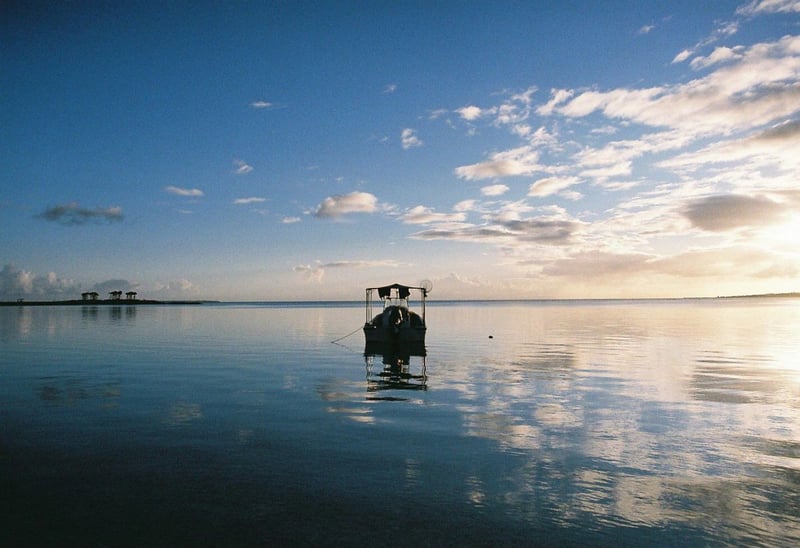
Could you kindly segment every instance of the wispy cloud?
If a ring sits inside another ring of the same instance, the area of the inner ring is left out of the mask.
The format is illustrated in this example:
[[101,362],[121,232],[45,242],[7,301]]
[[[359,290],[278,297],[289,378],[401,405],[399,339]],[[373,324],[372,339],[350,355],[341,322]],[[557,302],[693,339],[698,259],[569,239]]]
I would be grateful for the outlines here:
[[455,174],[460,178],[471,180],[524,175],[529,175],[545,169],[538,163],[539,156],[538,152],[534,147],[526,145],[515,149],[491,154],[488,160],[470,165],[462,166],[455,168]]
[[707,68],[711,66],[733,61],[741,59],[741,53],[744,49],[742,46],[732,48],[728,47],[719,47],[714,49],[710,55],[706,57],[700,56],[694,58],[690,63],[690,67],[694,70],[699,70]]
[[171,297],[178,298],[194,295],[198,292],[198,288],[191,280],[184,278],[180,278],[163,283],[159,283],[155,284],[153,291],[156,296],[165,297]]
[[416,133],[416,130],[409,128],[404,128],[401,133],[401,142],[403,149],[408,149],[423,146],[423,141],[419,139]]
[[428,240],[451,240],[502,245],[524,246],[533,244],[551,246],[564,246],[573,242],[573,238],[581,229],[583,224],[560,211],[554,211],[550,214],[523,218],[510,210],[493,216],[485,223],[480,224],[462,223],[455,225],[441,225],[413,234],[412,238]]
[[170,185],[164,188],[164,191],[170,194],[187,197],[200,197],[204,196],[204,192],[202,190],[195,188],[184,188]]
[[300,217],[292,216],[286,216],[281,219],[281,223],[286,224],[292,224],[301,222],[301,218]]
[[421,224],[444,223],[463,222],[466,218],[466,213],[458,211],[451,213],[437,213],[429,208],[420,205],[410,209],[405,213],[399,217],[402,222],[408,224]]
[[349,214],[358,213],[373,213],[379,210],[377,197],[372,194],[365,192],[355,191],[348,194],[340,195],[336,195],[325,198],[322,203],[318,205],[314,211],[314,216],[318,218],[328,218],[335,219]]
[[118,206],[107,207],[87,208],[82,207],[76,202],[69,202],[71,203],[53,206],[48,208],[38,216],[47,221],[56,222],[63,225],[82,225],[91,222],[95,223],[116,222],[122,221],[124,217],[122,208]]
[[385,267],[395,268],[400,266],[399,262],[389,259],[387,260],[345,260],[326,262],[317,261],[313,264],[299,265],[292,268],[294,272],[305,275],[308,278],[317,281],[321,281],[325,274],[326,270],[333,269],[357,269]]
[[528,194],[529,196],[542,197],[553,195],[558,193],[567,188],[580,183],[582,181],[577,177],[571,176],[569,177],[551,177],[540,179],[530,185]]
[[736,9],[738,14],[749,16],[765,13],[800,13],[800,2],[797,0],[754,0]]
[[257,109],[266,109],[271,108],[275,105],[272,103],[267,101],[259,100],[260,101],[255,101],[250,104],[251,107]]
[[471,211],[475,209],[479,201],[472,199],[468,199],[460,201],[453,206],[453,210],[457,212],[467,212]]
[[265,202],[267,198],[259,197],[249,197],[245,198],[239,198],[235,199],[232,203],[236,205],[245,205],[255,203]]
[[397,84],[391,83],[386,85],[383,89],[383,93],[386,94],[392,94],[396,91],[398,87]]
[[233,160],[234,168],[234,173],[237,175],[245,175],[253,171],[254,168],[246,163],[245,161],[239,159]]
[[552,89],[550,95],[550,100],[546,103],[537,107],[536,111],[538,115],[545,116],[552,114],[555,109],[566,102],[573,97],[575,93],[573,90],[561,89]]
[[[747,171],[757,170],[762,171],[778,169],[789,173],[800,169],[800,157],[797,153],[800,142],[800,119],[777,124],[742,138],[737,138],[720,140],[705,147],[671,157],[660,162],[658,166],[686,173],[697,171],[708,166],[738,165],[740,171],[744,166]],[[777,177],[772,177],[772,182],[778,182]]]
[[793,84],[800,66],[800,37],[788,36],[772,43],[757,44],[746,48],[732,48],[717,56],[730,61],[707,76],[671,87],[657,87],[642,89],[619,89],[608,91],[586,91],[561,104],[553,110],[570,118],[582,118],[599,111],[608,118],[626,120],[648,126],[679,129],[692,138],[722,134],[779,120],[791,115],[797,111],[798,90]]

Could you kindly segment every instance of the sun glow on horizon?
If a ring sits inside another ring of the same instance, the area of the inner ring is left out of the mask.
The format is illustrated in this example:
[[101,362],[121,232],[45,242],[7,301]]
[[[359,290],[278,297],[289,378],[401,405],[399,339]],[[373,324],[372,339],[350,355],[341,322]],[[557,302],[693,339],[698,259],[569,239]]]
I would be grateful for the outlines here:
[[766,243],[785,250],[789,252],[795,252],[796,258],[800,258],[800,213],[795,213],[789,215],[785,221],[767,228],[762,232],[761,239]]

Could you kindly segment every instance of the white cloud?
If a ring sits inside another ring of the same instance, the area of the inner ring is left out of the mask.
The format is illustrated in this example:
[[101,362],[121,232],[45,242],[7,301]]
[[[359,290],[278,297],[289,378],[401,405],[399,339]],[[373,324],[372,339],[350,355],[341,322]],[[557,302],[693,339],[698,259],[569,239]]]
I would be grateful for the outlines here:
[[466,219],[466,215],[462,212],[448,213],[436,213],[431,209],[420,205],[410,209],[404,214],[400,216],[400,220],[404,223],[409,224],[422,224],[462,222]]
[[471,211],[475,209],[478,201],[471,199],[466,199],[468,200],[463,200],[457,203],[453,206],[453,210],[459,212],[464,212]]
[[321,282],[325,272],[324,269],[313,265],[308,264],[306,265],[300,265],[294,266],[292,270],[296,273],[302,274],[309,279],[311,279],[317,282]]
[[638,30],[638,34],[642,35],[650,33],[655,27],[655,25],[644,25]]
[[387,94],[391,94],[395,92],[398,88],[397,84],[392,83],[386,85],[383,90],[383,93]]
[[749,16],[767,13],[800,13],[800,1],[796,0],[753,0],[747,4],[738,8],[737,13],[743,15]]
[[13,264],[8,263],[0,271],[0,300],[9,301],[14,301],[21,298],[25,299],[32,298],[43,300],[80,299],[80,286],[72,280],[58,277],[53,271],[45,275],[38,275],[32,272],[20,269]]
[[233,204],[239,205],[243,205],[255,203],[265,202],[267,198],[259,197],[249,197],[245,198],[238,198],[233,201]]
[[333,261],[325,263],[318,261],[314,264],[299,265],[295,266],[292,270],[297,273],[305,275],[308,278],[318,282],[322,280],[327,270],[332,269],[357,269],[386,267],[395,268],[401,265],[394,260],[389,259],[387,260],[347,260]]
[[301,222],[301,218],[294,216],[288,216],[282,218],[281,223],[286,224],[292,224],[296,223]]
[[319,218],[338,218],[353,213],[373,213],[378,211],[378,202],[377,197],[372,194],[365,192],[356,191],[343,195],[336,195],[325,198],[322,203],[318,205],[313,214]]
[[511,127],[511,132],[519,137],[524,138],[529,137],[532,131],[532,127],[528,124],[522,124],[517,124]]
[[476,120],[485,114],[480,107],[474,106],[467,106],[456,110],[460,117],[465,120],[470,121]]
[[255,101],[251,103],[251,107],[258,109],[263,109],[270,108],[274,106],[273,103],[265,101]]
[[401,142],[403,149],[406,149],[423,146],[423,142],[420,140],[416,134],[416,130],[409,128],[404,128],[401,133]]
[[700,70],[714,65],[741,59],[741,55],[739,52],[744,48],[738,47],[734,48],[724,47],[719,47],[714,49],[712,53],[706,57],[695,57],[690,63],[690,67],[694,70]]
[[[718,141],[700,149],[674,156],[659,163],[657,166],[685,172],[697,171],[711,166],[736,165],[737,171],[754,172],[768,172],[776,169],[788,173],[800,171],[800,155],[796,154],[800,147],[800,120],[794,120],[772,126],[764,131],[740,138]],[[775,185],[778,179],[774,177],[771,180]]]
[[165,193],[166,192],[174,195],[188,197],[200,197],[204,196],[204,192],[202,190],[194,188],[185,188],[174,186],[168,186],[164,188]]
[[400,266],[396,260],[390,259],[384,259],[382,260],[345,260],[333,261],[325,263],[321,263],[317,266],[320,268],[365,268],[388,267],[394,268]]
[[499,196],[504,194],[510,190],[508,186],[504,184],[494,184],[485,186],[480,189],[481,193],[485,196]]
[[602,127],[592,128],[590,131],[591,134],[600,135],[612,135],[618,132],[618,128],[608,125]]
[[673,64],[681,63],[689,58],[693,55],[692,51],[688,50],[689,49],[685,49],[680,52],[673,58],[672,63]]
[[244,161],[239,159],[233,160],[234,168],[234,173],[238,175],[244,175],[249,173],[253,171],[253,167],[249,165]]
[[495,122],[497,126],[509,125],[514,126],[524,123],[529,117],[531,113],[532,100],[533,94],[538,90],[534,85],[524,91],[510,96],[508,100],[495,109],[491,112],[496,113]]
[[544,170],[542,166],[538,163],[539,153],[531,146],[526,145],[511,150],[495,153],[490,156],[489,160],[475,164],[457,167],[454,171],[458,177],[469,180],[474,180],[521,175],[529,175],[535,172]]
[[540,179],[530,185],[528,195],[538,197],[544,197],[559,193],[561,191],[569,187],[581,183],[580,179],[576,177],[550,177],[546,178]]
[[536,109],[537,114],[544,116],[550,115],[556,107],[564,103],[574,95],[574,90],[554,89],[551,92],[551,98],[546,104],[542,105]]
[[792,115],[800,110],[800,86],[797,81],[797,75],[800,70],[800,36],[787,36],[775,42],[756,44],[747,48],[732,48],[728,56],[729,62],[708,75],[676,86],[641,89],[617,89],[604,92],[587,90],[552,110],[571,118],[581,118],[598,111],[610,118],[630,121],[654,127],[678,129],[693,137],[722,134],[775,121]]
[[617,177],[630,175],[632,171],[632,166],[630,161],[625,161],[610,165],[584,170],[579,173],[581,177],[593,178],[600,181],[604,181],[612,177]]
[[573,190],[566,190],[559,192],[559,196],[574,201],[580,200],[584,198],[584,194],[580,192]]
[[[800,200],[789,193],[796,189],[800,158],[800,37],[787,36],[772,42],[741,46],[731,40],[712,48],[712,43],[735,34],[740,22],[721,22],[711,37],[675,56],[675,62],[691,62],[690,68],[704,72],[672,85],[607,89],[553,89],[543,105],[534,105],[532,91],[499,101],[493,106],[469,106],[454,110],[469,127],[502,129],[519,144],[488,150],[478,163],[462,162],[453,173],[468,181],[530,176],[527,198],[518,202],[472,201],[465,211],[480,212],[483,223],[462,221],[429,226],[411,236],[418,239],[454,240],[495,246],[496,250],[535,277],[581,276],[591,280],[592,253],[597,252],[599,278],[627,275],[641,283],[650,275],[676,293],[691,290],[679,278],[726,274],[732,288],[735,268],[754,279],[783,279],[800,270],[800,261],[790,236],[800,225]],[[585,198],[579,188],[588,195],[583,204],[569,204],[570,213],[531,208],[554,196],[571,201]],[[484,196],[502,195],[509,187],[492,184],[481,189]],[[767,255],[733,246],[743,242],[771,250]],[[708,267],[678,264],[696,258],[710,260]],[[779,8],[758,2],[758,11]],[[434,211],[418,206],[419,218]],[[683,250],[701,248],[705,251],[692,254]],[[602,194],[595,203],[589,193]],[[747,258],[757,262],[747,267]]]
[[197,286],[192,282],[185,278],[180,278],[180,279],[169,281],[165,283],[156,283],[153,289],[155,295],[161,298],[178,298],[185,297],[188,295],[196,294],[198,290]]
[[523,218],[520,214],[531,210],[529,205],[518,202],[505,205],[498,214],[488,216],[486,224],[470,224],[464,223],[447,225],[443,224],[430,229],[413,234],[412,238],[428,240],[449,240],[482,243],[490,243],[495,245],[520,247],[531,246],[564,246],[573,243],[573,237],[581,231],[582,223],[572,218],[561,209],[553,207],[543,209],[541,215]]

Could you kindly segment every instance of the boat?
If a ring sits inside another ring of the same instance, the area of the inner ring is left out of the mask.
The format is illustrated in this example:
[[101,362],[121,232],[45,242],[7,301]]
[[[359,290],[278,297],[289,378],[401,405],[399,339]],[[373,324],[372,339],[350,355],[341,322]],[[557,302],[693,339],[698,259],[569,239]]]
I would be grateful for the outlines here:
[[[426,332],[425,311],[426,298],[431,289],[431,282],[422,282],[419,287],[403,285],[396,283],[387,286],[366,288],[366,319],[363,329],[367,345],[394,343],[424,345]],[[409,308],[409,300],[412,295],[419,298],[419,312],[413,311]],[[374,316],[373,308],[377,306],[377,301],[380,301],[381,311]],[[374,299],[376,292],[378,298]]]

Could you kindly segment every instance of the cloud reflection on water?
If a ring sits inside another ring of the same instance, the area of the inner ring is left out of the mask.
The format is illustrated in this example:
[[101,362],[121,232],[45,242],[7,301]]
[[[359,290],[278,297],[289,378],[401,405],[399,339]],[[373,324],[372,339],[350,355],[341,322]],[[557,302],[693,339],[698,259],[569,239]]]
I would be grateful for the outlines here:
[[[762,478],[775,465],[791,473],[778,491],[791,490],[800,469],[800,399],[792,368],[777,362],[776,349],[771,345],[770,323],[785,325],[787,318],[776,318],[764,323],[748,321],[749,308],[688,308],[667,305],[662,307],[604,306],[570,309],[508,307],[489,310],[476,308],[484,317],[460,324],[458,337],[480,340],[482,332],[464,326],[491,326],[495,345],[486,345],[457,365],[431,351],[430,391],[454,390],[455,407],[461,414],[465,434],[494,441],[499,450],[524,457],[508,492],[494,494],[500,500],[524,500],[559,508],[566,522],[577,523],[583,513],[624,524],[664,525],[673,522],[691,524],[702,517],[715,516],[722,524],[758,522],[758,530],[780,537],[780,522],[797,513],[797,507],[772,518],[765,509],[770,503],[753,489],[753,477]],[[751,528],[727,530],[731,542],[755,541]],[[449,315],[441,314],[442,332],[435,335],[447,338]],[[797,325],[798,309],[787,309],[790,324]],[[800,533],[800,523],[794,520],[794,537]],[[526,508],[529,503],[513,504],[514,508]],[[748,434],[760,442],[747,441]]]
[[[570,541],[593,539],[606,544],[619,539],[602,536],[635,529],[635,541],[646,542],[648,530],[692,532],[705,543],[773,544],[800,537],[800,400],[797,362],[800,307],[771,306],[770,312],[716,301],[688,304],[668,303],[514,304],[431,306],[427,354],[394,360],[331,344],[354,309],[281,309],[240,306],[140,309],[134,323],[99,310],[97,315],[46,309],[3,315],[3,337],[11,342],[1,362],[27,391],[26,396],[49,430],[68,440],[91,430],[87,443],[175,444],[222,455],[218,470],[240,469],[249,482],[266,465],[270,475],[313,493],[326,488],[339,497],[355,496],[361,502],[391,491],[399,517],[411,507],[445,507],[453,516],[467,508],[526,531],[562,531]],[[270,501],[254,495],[253,505],[269,508]],[[91,403],[113,401],[113,409]],[[27,368],[14,368],[16,355]]]

